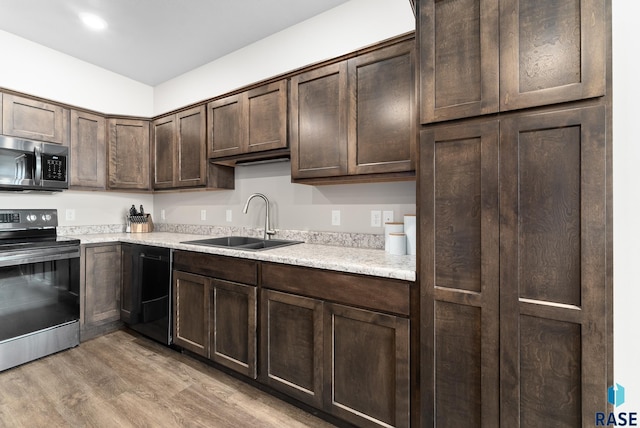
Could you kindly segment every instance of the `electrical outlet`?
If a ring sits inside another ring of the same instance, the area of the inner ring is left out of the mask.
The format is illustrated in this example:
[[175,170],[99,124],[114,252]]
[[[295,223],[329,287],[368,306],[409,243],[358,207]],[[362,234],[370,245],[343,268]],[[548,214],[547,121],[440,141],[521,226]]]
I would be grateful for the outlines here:
[[75,209],[66,209],[65,213],[65,217],[67,221],[75,221]]
[[205,209],[202,209],[200,212],[200,217],[201,221],[205,221],[206,219],[206,214],[207,214]]
[[383,223],[395,222],[394,221],[394,211],[384,211],[383,214]]
[[380,227],[382,226],[381,221],[382,215],[381,211],[377,210],[372,210],[371,213],[371,227]]
[[339,226],[341,223],[341,215],[340,210],[332,210],[332,219],[331,217],[332,225],[335,226]]
[[231,209],[227,209],[226,212],[226,221],[228,222],[232,222],[232,211]]
[[165,209],[161,209],[160,215],[161,219],[162,220],[166,220],[166,213]]

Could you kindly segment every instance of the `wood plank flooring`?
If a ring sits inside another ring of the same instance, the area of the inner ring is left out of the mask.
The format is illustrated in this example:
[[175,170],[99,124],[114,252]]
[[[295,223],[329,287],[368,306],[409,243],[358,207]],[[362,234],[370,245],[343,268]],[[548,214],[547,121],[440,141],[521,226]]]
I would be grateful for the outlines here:
[[120,330],[86,342],[75,348],[0,373],[0,427],[43,427],[230,427],[331,427],[334,426],[194,359],[124,330]]

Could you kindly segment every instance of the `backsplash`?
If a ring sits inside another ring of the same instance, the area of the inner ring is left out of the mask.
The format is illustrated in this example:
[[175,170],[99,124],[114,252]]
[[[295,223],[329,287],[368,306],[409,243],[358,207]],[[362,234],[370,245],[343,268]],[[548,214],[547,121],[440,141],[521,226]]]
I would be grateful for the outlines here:
[[[279,239],[298,240],[313,244],[329,245],[345,247],[380,249],[384,249],[384,234],[376,234],[341,232],[331,232],[284,230],[277,230],[275,237]],[[263,236],[264,229],[256,228],[228,226],[215,226],[180,224],[154,223],[154,231],[159,232],[184,233],[189,234],[215,236],[230,236],[235,235],[257,237]],[[109,233],[122,233],[126,230],[124,224],[114,224],[110,225],[82,226],[61,226],[57,227],[58,234],[63,236],[70,235],[100,234]]]

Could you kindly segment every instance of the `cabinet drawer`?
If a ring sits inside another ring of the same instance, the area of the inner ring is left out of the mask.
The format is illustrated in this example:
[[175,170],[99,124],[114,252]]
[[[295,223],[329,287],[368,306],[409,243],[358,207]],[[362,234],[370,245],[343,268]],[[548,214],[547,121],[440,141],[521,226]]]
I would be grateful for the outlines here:
[[203,275],[210,277],[256,286],[258,275],[258,261],[250,260],[194,252],[180,251],[174,251],[173,265],[174,269],[186,271]]
[[410,283],[396,280],[334,272],[296,266],[262,263],[262,285],[268,288],[350,305],[391,313],[408,316],[410,312]]

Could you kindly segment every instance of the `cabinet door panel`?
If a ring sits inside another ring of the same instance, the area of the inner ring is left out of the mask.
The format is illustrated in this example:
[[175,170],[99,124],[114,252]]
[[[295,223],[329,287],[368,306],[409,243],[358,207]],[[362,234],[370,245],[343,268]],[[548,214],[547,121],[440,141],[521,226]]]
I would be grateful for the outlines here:
[[56,143],[65,145],[69,144],[68,135],[69,110],[60,106],[54,104],[21,97],[8,94],[4,94],[3,99],[2,132],[6,135]]
[[215,361],[246,375],[252,378],[256,378],[256,324],[257,305],[256,298],[256,287],[214,279],[212,279],[210,288],[211,314],[212,318],[210,324],[212,328],[210,332],[210,341],[211,347],[210,358]]
[[325,401],[328,410],[337,416],[360,426],[409,427],[409,320],[397,317],[333,304],[325,304],[325,374]]
[[349,132],[349,174],[359,174],[410,171],[414,170],[414,153],[417,136],[414,103],[414,42],[406,42],[348,60],[350,101],[353,105],[351,109],[358,113],[350,115]]
[[179,271],[173,271],[173,316],[174,340],[175,344],[205,357],[209,357],[209,315],[210,305],[207,296],[208,278]]
[[200,106],[176,114],[176,152],[173,157],[176,159],[175,184],[178,187],[189,187],[205,185],[207,180],[206,137],[206,133],[205,106]]
[[605,10],[605,0],[505,0],[501,2],[500,79],[500,102],[502,111],[562,102],[605,95],[606,62]]
[[95,326],[120,319],[120,245],[102,245],[98,246],[85,248],[85,299],[84,322],[86,327]]
[[601,106],[517,116],[503,120],[501,132],[501,185],[500,276],[501,298],[501,420],[503,426],[543,426],[552,418],[559,426],[585,425],[596,412],[606,408],[607,368],[606,313],[608,292],[606,259],[607,153],[605,133],[605,110]]
[[241,102],[242,98],[241,94],[238,94],[208,103],[209,137],[209,157],[220,157],[241,154],[244,149],[244,132],[242,124],[242,107]]
[[421,331],[421,365],[425,371],[422,377],[423,410],[422,414],[423,424],[430,426],[472,426],[495,427],[499,422],[498,385],[499,326],[498,249],[498,121],[477,121],[472,123],[430,128],[421,134],[419,175],[421,194],[419,205],[421,232],[420,266],[422,287],[421,315],[424,327]]
[[106,121],[105,117],[75,110],[71,110],[71,119],[70,158],[71,169],[70,174],[70,185],[82,188],[106,189]]
[[498,0],[462,0],[440,1],[422,1],[419,6],[418,27],[418,37],[420,49],[420,87],[421,123],[428,123],[497,112],[499,107],[498,58],[499,48]]
[[322,409],[323,367],[322,363],[323,355],[323,303],[319,300],[267,290],[263,290],[261,299],[262,327],[261,381],[295,398]]
[[141,120],[119,119],[108,119],[108,144],[109,154],[108,159],[109,189],[129,189],[148,190],[150,186],[150,175],[149,122]]
[[282,80],[246,92],[246,108],[245,115],[247,119],[247,148],[249,152],[263,151],[287,147],[287,80]]
[[152,123],[153,136],[153,144],[152,148],[153,158],[153,188],[169,188],[174,186],[175,139],[176,125],[175,114],[156,120]]
[[347,171],[347,120],[348,114],[347,101],[347,62],[338,63],[292,77],[291,82],[291,113],[290,117],[291,137],[292,178],[307,178],[345,175]]

